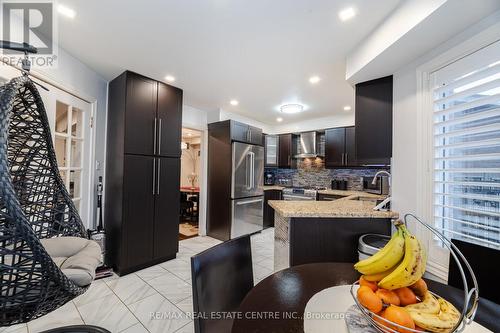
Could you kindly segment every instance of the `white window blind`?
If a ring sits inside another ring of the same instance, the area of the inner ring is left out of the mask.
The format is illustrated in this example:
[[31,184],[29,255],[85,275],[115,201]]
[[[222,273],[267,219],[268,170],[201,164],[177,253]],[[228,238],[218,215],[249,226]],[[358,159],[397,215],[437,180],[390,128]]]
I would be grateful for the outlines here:
[[446,236],[494,248],[500,248],[500,42],[496,42],[435,72],[431,76],[432,95],[434,108],[433,115],[433,204],[434,223]]

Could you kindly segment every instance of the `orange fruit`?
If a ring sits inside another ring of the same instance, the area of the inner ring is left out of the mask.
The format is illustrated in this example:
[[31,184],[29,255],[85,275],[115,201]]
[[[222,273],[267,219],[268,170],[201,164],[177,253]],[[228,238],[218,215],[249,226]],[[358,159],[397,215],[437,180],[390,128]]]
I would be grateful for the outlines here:
[[368,288],[370,287],[364,286],[360,286],[357,292],[358,297],[360,294],[360,293],[368,291],[371,292],[373,292],[372,289]]
[[[409,313],[403,308],[395,305],[390,305],[383,313],[383,318],[397,324],[411,329],[415,329],[415,324]],[[385,326],[402,333],[408,333],[411,331],[401,328],[397,327],[397,326],[385,323],[387,324]]]
[[400,300],[400,306],[404,306],[417,303],[417,299],[414,292],[410,289],[407,287],[402,287],[404,288],[395,289],[394,292],[396,293]]
[[400,304],[400,300],[396,293],[393,291],[379,288],[376,292],[376,295],[382,299],[383,303],[387,304],[391,304],[399,306]]
[[361,304],[366,308],[371,311],[375,313],[379,313],[382,310],[383,306],[382,300],[370,289],[369,288],[365,288],[360,292],[358,292],[358,299]]
[[369,287],[374,293],[378,288],[377,283],[378,282],[370,281],[365,280],[363,276],[362,275],[359,279],[359,283],[361,286],[365,286]]
[[420,297],[424,297],[428,290],[428,288],[426,282],[422,279],[420,279],[414,284],[409,287],[416,295]]
[[[378,327],[384,332],[391,332],[388,330],[384,330],[383,327],[387,327],[388,323],[387,323],[378,317],[374,316],[372,316],[373,320],[378,323],[381,327]],[[382,312],[378,314],[379,316],[384,317],[384,312],[386,311],[382,311]]]

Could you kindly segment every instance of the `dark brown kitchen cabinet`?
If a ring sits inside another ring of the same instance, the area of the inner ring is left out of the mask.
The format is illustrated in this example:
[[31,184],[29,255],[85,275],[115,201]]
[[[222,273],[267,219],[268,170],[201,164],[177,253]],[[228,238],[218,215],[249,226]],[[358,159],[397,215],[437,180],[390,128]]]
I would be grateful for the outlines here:
[[158,95],[157,122],[158,148],[157,146],[158,155],[170,157],[181,157],[181,145],[173,145],[172,142],[181,142],[182,124],[182,106],[183,92],[178,88],[159,82],[158,85]]
[[231,120],[231,140],[247,143],[258,145],[263,145],[263,137],[262,130],[260,129],[246,124]]
[[109,89],[107,143],[105,219],[106,227],[106,264],[122,275],[174,258],[178,250],[178,229],[180,205],[179,193],[180,171],[180,144],[182,120],[182,90],[134,73],[127,71],[110,82]]
[[295,168],[294,150],[293,134],[280,134],[279,137],[278,161],[278,168]]
[[134,244],[133,248],[127,249],[123,256],[124,266],[132,267],[139,266],[140,264],[149,260],[153,257],[153,244],[152,240],[154,225],[154,216],[155,198],[153,194],[153,181],[154,173],[153,167],[154,157],[135,155],[126,155],[124,159],[123,183],[124,195],[123,201],[124,205],[122,221],[123,244]]
[[264,193],[264,200],[263,223],[263,228],[266,229],[264,228],[274,227],[274,224],[275,214],[274,210],[268,203],[269,200],[282,200],[282,191],[280,190],[265,190]]
[[166,158],[162,157],[156,159],[157,177],[155,180],[157,185],[155,200],[154,233],[153,237],[154,251],[154,258],[158,259],[167,257],[172,253],[176,253],[178,249],[177,239],[178,237],[178,224],[170,222],[179,220],[179,210],[172,209],[172,204],[180,202],[180,194],[179,190],[171,190],[180,188],[180,159],[176,158]]
[[125,118],[125,131],[127,134],[124,138],[125,143],[124,152],[130,154],[134,154],[153,155],[155,151],[155,144],[156,140],[155,135],[156,110],[157,106],[157,82],[135,74],[131,73],[126,76],[126,86],[127,92],[122,95],[127,97],[126,104],[123,110]]
[[359,165],[389,165],[392,154],[392,117],[393,95],[393,77],[390,76],[357,84],[355,90],[355,95],[356,149],[356,156]]
[[325,165],[327,168],[344,167],[353,167],[357,166],[356,162],[355,139],[355,127],[342,127],[340,128],[327,129],[325,132]]

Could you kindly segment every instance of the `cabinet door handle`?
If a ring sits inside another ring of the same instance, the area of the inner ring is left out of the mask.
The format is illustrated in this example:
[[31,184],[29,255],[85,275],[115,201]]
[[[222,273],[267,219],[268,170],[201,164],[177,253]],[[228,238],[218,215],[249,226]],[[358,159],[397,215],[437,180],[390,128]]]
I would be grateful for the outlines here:
[[154,121],[154,150],[153,154],[157,153],[156,152],[157,146],[157,119],[155,116]]
[[162,159],[158,158],[157,176],[157,195],[161,194],[160,193],[160,183],[161,167],[161,160]]
[[152,194],[155,195],[156,181],[155,182],[156,174],[156,160],[157,159],[153,158],[153,166],[152,183]]
[[162,134],[162,118],[159,118],[159,125],[158,142],[158,154],[161,154],[161,150]]
[[347,167],[348,164],[348,153],[345,153],[345,163]]

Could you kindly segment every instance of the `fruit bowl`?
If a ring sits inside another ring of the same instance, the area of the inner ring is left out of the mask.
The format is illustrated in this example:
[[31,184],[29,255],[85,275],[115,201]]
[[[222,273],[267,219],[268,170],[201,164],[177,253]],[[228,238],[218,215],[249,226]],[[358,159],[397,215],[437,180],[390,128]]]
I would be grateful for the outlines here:
[[[370,258],[362,260],[354,266],[362,275],[361,279],[351,285],[350,293],[361,313],[368,323],[381,333],[434,332],[438,333],[461,332],[473,321],[477,309],[479,296],[477,281],[473,271],[466,259],[456,246],[435,228],[423,222],[413,214],[405,214],[403,222],[397,221],[395,225],[397,229],[388,244]],[[464,304],[462,311],[458,311],[454,306],[443,298],[429,290],[421,278],[425,271],[426,257],[425,249],[421,246],[417,238],[406,229],[409,216],[429,230],[445,245],[456,262],[463,280]],[[469,289],[466,277],[466,270],[472,279],[474,285]],[[465,266],[465,272],[459,257]],[[402,292],[407,292],[412,298]]]

